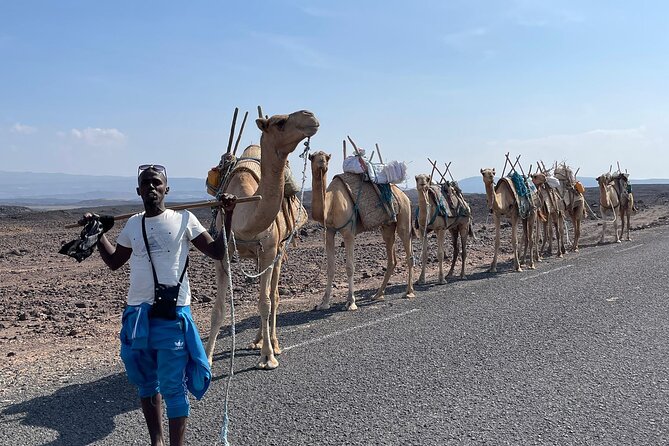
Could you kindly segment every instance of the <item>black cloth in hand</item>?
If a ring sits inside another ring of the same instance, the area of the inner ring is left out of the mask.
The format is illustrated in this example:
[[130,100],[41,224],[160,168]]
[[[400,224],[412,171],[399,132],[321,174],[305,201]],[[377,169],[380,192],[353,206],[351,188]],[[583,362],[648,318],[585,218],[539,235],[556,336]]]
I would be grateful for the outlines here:
[[[102,234],[112,226],[109,226],[105,230],[105,224],[102,220],[109,216],[102,216],[104,217],[89,220],[82,230],[79,238],[63,245],[59,251],[59,253],[75,258],[79,262],[81,262],[93,253],[95,246]],[[111,225],[113,225],[113,217],[111,217]]]

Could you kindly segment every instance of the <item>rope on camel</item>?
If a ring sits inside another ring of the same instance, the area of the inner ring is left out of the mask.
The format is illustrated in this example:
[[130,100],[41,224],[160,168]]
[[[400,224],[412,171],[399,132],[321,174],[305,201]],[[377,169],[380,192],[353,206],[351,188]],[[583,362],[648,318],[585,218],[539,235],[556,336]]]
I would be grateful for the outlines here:
[[[272,262],[263,270],[254,275],[246,272],[240,264],[240,270],[247,278],[254,279],[259,277],[272,268],[287,251],[288,247],[297,231],[298,225],[304,207],[303,205],[304,189],[306,178],[306,173],[308,157],[308,153],[310,149],[310,137],[304,143],[305,147],[304,151],[299,156],[304,159],[304,164],[302,174],[302,180],[300,198],[300,207],[296,218],[294,227],[289,236],[284,241],[285,243],[283,249],[280,249]],[[238,256],[237,246],[235,236],[233,231],[231,231],[231,237],[233,244],[234,251]]]
[[[224,418],[220,434],[220,438],[224,446],[230,446],[228,438],[230,420],[229,413],[229,405],[230,391],[234,374],[234,365],[236,345],[235,309],[234,302],[233,287],[230,263],[229,249],[226,242],[225,257],[226,264],[225,269],[228,279],[227,285],[230,297],[231,335],[232,340],[230,362],[228,377],[226,381],[224,405]],[[227,235],[225,229],[225,223],[222,224],[223,237],[227,242]]]

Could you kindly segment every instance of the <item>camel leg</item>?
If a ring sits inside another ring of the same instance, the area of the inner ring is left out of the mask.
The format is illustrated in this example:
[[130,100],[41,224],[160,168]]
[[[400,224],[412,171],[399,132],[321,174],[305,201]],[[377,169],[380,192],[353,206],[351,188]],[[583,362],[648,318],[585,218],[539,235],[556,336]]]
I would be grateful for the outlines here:
[[514,269],[519,272],[523,270],[520,265],[518,252],[517,227],[517,218],[512,218],[512,249],[514,257]]
[[441,229],[437,231],[437,247],[438,273],[438,283],[442,284],[446,283],[444,276],[443,267],[444,253],[445,229]]
[[225,319],[225,305],[228,289],[228,283],[226,263],[224,259],[223,261],[215,262],[217,289],[216,299],[212,308],[209,338],[205,350],[210,366],[213,362],[213,354],[217,337]]
[[627,241],[631,241],[630,234],[630,219],[631,211],[629,208],[626,213],[627,232],[627,235],[626,239]]
[[[404,250],[406,259],[407,273],[407,288],[406,292],[405,297],[410,298],[414,298],[415,294],[413,284],[413,275],[414,263],[412,241],[411,227],[409,222],[409,228],[407,232],[402,231],[398,231],[400,239],[403,245]],[[393,255],[395,258],[394,248],[393,250]]]
[[[618,221],[620,218],[620,214],[618,214],[618,218],[615,219],[613,223],[615,236],[616,240],[617,243],[621,243],[621,242],[618,230]],[[614,216],[615,214],[615,208],[614,210]]]
[[469,229],[470,221],[468,221],[467,225],[461,229],[460,235],[461,249],[461,271],[460,278],[465,280],[465,269],[467,254],[467,249],[466,247],[469,234]]
[[527,219],[527,242],[529,245],[530,258],[529,262],[529,269],[536,269],[533,252],[535,248],[535,235],[534,230],[536,226],[537,213],[535,212],[529,215]]
[[271,278],[270,291],[271,289],[270,302],[271,306],[270,311],[269,327],[270,333],[270,341],[275,355],[279,355],[282,351],[279,344],[277,333],[277,317],[280,297],[279,295],[278,286],[282,265],[282,258],[280,258],[273,269]]
[[607,223],[606,219],[607,217],[606,213],[602,210],[601,214],[602,222],[602,229],[600,238],[599,243],[600,244],[604,242],[605,235]]
[[[500,227],[500,219],[497,214],[493,214],[494,221],[496,230],[495,233],[495,246],[493,258],[491,265],[488,271],[492,273],[497,271],[496,264],[497,266],[497,259],[500,243],[501,232]],[[514,249],[515,251],[515,244]]]
[[383,300],[385,289],[394,270],[396,265],[395,251],[394,247],[396,228],[396,224],[389,225],[383,225],[381,228],[382,236],[385,244],[387,257],[387,268],[381,285],[373,299],[374,300]]
[[[271,309],[270,292],[272,274],[274,268],[271,267],[260,276],[260,291],[258,307],[261,320],[260,325],[262,333],[260,360],[258,364],[258,368],[268,370],[277,368],[279,364],[274,355],[274,352],[270,340],[269,318]],[[272,249],[262,253],[261,264],[261,270],[263,270],[271,264],[276,254],[276,250]]]
[[354,255],[355,239],[355,234],[351,231],[346,231],[342,233],[344,240],[346,256],[346,272],[348,280],[348,294],[347,298],[346,309],[352,311],[357,310],[354,293],[354,283],[355,259]]
[[424,228],[419,228],[421,236],[421,272],[418,280],[418,284],[424,284],[426,281],[425,277],[426,277],[427,252],[428,244],[428,238]]
[[[557,254],[558,258],[562,258],[563,254],[561,244],[561,234],[562,232],[559,225],[560,221],[558,216],[557,215],[553,222],[553,224],[555,231],[556,244]],[[552,253],[552,248],[551,251]]]
[[574,228],[574,238],[573,242],[572,249],[575,253],[579,251],[579,244],[578,246],[580,235],[580,231],[581,219],[577,218],[573,218],[572,221]]
[[326,310],[331,307],[330,300],[331,302],[332,286],[335,274],[335,250],[334,246],[335,234],[335,230],[327,229],[325,238],[325,242],[327,265],[327,279],[324,297],[321,303],[315,307],[316,310]]
[[448,273],[446,277],[449,278],[453,275],[454,269],[459,253],[458,237],[459,233],[457,230],[450,229],[453,248],[453,256],[450,268]]

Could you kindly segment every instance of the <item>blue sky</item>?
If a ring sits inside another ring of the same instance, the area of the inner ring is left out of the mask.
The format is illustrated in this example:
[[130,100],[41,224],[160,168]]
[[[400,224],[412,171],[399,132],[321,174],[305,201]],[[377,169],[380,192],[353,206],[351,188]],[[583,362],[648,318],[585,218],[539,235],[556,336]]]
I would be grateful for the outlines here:
[[[317,115],[322,125],[311,146],[333,153],[330,175],[341,172],[342,140],[348,135],[368,151],[378,142],[385,160],[408,161],[410,186],[416,173],[429,172],[428,157],[441,163],[451,162],[455,178],[475,176],[481,167],[503,167],[505,152],[521,156],[525,169],[539,158],[545,162],[566,161],[586,176],[597,176],[618,162],[636,178],[667,178],[669,126],[669,34],[666,30],[669,4],[663,1],[348,1],[155,2],[119,1],[0,1],[0,170],[134,175],[138,163],[165,163],[171,176],[204,177],[226,146],[234,106],[254,118],[257,104],[270,116],[307,108]],[[242,139],[242,146],[259,141],[259,131],[250,121]],[[302,161],[294,153],[290,160],[299,177]]]

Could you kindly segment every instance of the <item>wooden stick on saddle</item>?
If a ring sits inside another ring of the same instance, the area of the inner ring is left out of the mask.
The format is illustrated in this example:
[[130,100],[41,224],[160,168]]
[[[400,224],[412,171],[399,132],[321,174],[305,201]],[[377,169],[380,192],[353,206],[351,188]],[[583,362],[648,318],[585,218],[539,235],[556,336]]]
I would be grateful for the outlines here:
[[[394,217],[394,213],[392,209],[392,205],[390,203],[386,203],[383,197],[377,184],[370,180],[369,182],[371,184],[385,210],[389,216]],[[348,140],[352,145],[355,153],[360,163],[363,172],[367,173],[367,166],[357,146],[350,136],[347,135]]]
[[[375,143],[375,146],[377,153],[378,151],[380,163],[384,164],[383,163],[383,161],[380,149],[378,143]],[[370,159],[371,161],[371,158]]]
[[453,176],[452,175],[450,171],[450,167],[452,163],[452,161],[447,164],[445,162],[445,170],[444,177],[447,172],[451,179],[451,181],[455,181]]
[[443,175],[437,166],[436,162],[431,160],[428,157],[428,161],[432,164],[433,168],[433,170],[436,170],[439,174],[441,178],[440,183],[438,184],[442,184],[444,181],[444,173]]
[[260,105],[258,105],[257,108],[258,113],[258,117],[259,119],[263,119],[263,114],[262,109]]
[[[223,202],[215,200],[200,201],[202,202],[185,203],[166,207],[166,209],[175,210],[182,210],[189,209],[223,207]],[[252,195],[254,196],[242,197],[237,198],[236,204],[240,204],[262,200],[262,195]],[[139,212],[130,213],[122,214],[113,216],[114,221],[126,220]],[[73,224],[68,224],[63,227],[68,229],[83,226],[83,224],[77,223]]]
[[347,157],[347,152],[346,141],[344,140],[342,140],[343,146],[343,158],[346,159]]
[[237,117],[239,109],[236,107],[234,111],[231,127],[229,135],[229,139],[227,147],[226,154],[230,154],[232,147],[232,141],[233,141],[236,124]]
[[504,176],[507,164],[508,163],[510,163],[509,157],[509,153],[508,151],[505,155],[506,158],[504,166],[502,172],[500,176],[500,178],[503,178]]
[[244,130],[245,125],[248,115],[248,111],[246,111],[241,125],[240,130],[235,143],[233,151],[233,155],[236,155],[237,150]]

